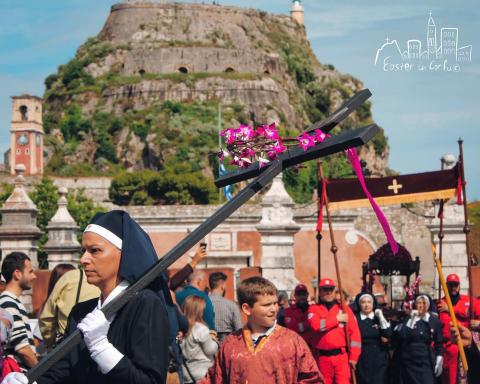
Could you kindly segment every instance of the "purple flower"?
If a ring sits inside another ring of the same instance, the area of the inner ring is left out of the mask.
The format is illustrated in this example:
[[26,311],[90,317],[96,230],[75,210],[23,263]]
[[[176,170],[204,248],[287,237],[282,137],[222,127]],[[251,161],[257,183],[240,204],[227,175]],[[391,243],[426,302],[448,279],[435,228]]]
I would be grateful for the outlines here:
[[277,158],[278,156],[278,154],[274,151],[276,150],[269,150],[267,154],[270,160],[273,160]]
[[330,136],[319,129],[316,129],[315,132],[316,136],[315,137],[315,141],[318,143],[322,143],[325,139],[329,137]]
[[241,156],[243,157],[250,158],[254,156],[255,155],[255,151],[252,149],[248,147],[244,147],[241,152]]
[[237,131],[237,132],[240,136],[242,140],[247,141],[249,141],[253,139],[255,135],[255,132],[252,127],[251,127],[247,125],[241,125]]
[[266,138],[272,140],[277,140],[279,137],[278,131],[277,131],[275,123],[270,124],[272,125],[267,125],[259,126],[257,129],[257,134],[262,135]]
[[287,149],[283,144],[283,142],[281,138],[278,138],[278,139],[272,147],[273,151],[277,154],[279,154],[283,152]]
[[315,144],[314,137],[309,135],[305,132],[303,133],[297,137],[299,144],[305,152],[309,147],[311,147],[315,146]]
[[232,144],[237,140],[236,136],[236,132],[237,130],[233,128],[229,128],[220,132],[220,136],[225,137],[227,144]]

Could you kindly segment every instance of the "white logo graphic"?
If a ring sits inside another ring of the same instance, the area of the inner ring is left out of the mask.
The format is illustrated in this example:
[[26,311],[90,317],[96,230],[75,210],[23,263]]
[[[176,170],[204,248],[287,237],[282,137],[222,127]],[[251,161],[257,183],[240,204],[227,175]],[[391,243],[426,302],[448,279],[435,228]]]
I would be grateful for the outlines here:
[[459,47],[459,29],[450,27],[442,27],[437,37],[437,29],[431,11],[429,17],[427,24],[426,48],[422,48],[422,41],[413,39],[407,41],[405,49],[402,49],[396,40],[391,40],[387,37],[385,43],[377,50],[374,65],[382,67],[383,71],[390,72],[406,72],[417,71],[424,72],[431,71],[460,72],[462,63],[471,62],[472,52],[472,45],[468,45]]

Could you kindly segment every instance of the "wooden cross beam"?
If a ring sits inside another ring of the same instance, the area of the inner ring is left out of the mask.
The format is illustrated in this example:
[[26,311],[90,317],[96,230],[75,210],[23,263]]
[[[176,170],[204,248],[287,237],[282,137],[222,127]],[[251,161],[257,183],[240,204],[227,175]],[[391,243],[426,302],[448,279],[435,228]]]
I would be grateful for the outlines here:
[[[225,204],[167,253],[141,277],[124,291],[116,299],[101,308],[107,318],[109,318],[124,306],[133,297],[140,291],[144,289],[171,265],[200,241],[209,233],[225,220],[270,182],[284,169],[297,164],[317,158],[325,156],[367,143],[380,130],[375,124],[345,132],[329,138],[304,152],[301,148],[291,150],[285,155],[280,157],[259,171],[257,166],[255,170],[247,169],[239,179],[244,180],[253,176],[257,176],[230,201]],[[77,345],[82,342],[81,332],[77,330],[65,339],[33,368],[26,373],[30,383],[32,383],[45,373],[58,361],[66,355]],[[330,130],[353,111],[357,107],[370,96],[370,92],[366,90],[353,97],[330,117],[315,125],[311,129],[322,128]],[[218,179],[215,183],[221,184]]]

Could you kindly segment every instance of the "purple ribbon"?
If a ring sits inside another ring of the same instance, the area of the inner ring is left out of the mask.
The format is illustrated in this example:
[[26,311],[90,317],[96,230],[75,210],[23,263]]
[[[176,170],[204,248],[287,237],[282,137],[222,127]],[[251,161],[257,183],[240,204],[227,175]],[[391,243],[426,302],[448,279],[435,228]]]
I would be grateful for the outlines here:
[[370,203],[373,209],[390,245],[392,251],[394,255],[398,252],[399,248],[397,243],[391,231],[390,226],[387,219],[383,213],[381,209],[377,204],[367,188],[358,156],[355,148],[351,148],[345,151],[346,155],[360,183],[362,188]]

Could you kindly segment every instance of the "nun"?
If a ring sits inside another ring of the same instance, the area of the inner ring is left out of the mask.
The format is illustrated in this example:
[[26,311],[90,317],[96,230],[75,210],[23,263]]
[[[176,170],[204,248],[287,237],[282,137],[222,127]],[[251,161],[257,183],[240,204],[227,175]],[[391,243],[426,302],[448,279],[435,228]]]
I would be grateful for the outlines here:
[[393,382],[397,384],[434,384],[442,372],[443,358],[443,341],[441,324],[437,316],[433,313],[429,312],[429,308],[433,308],[429,296],[422,294],[415,298],[415,308],[405,320],[394,328],[392,340],[397,349],[395,352],[395,368],[393,376]]
[[381,309],[377,308],[376,301],[373,295],[369,293],[359,293],[355,300],[355,308],[357,308],[355,315],[360,329],[362,344],[362,352],[357,364],[356,373],[357,383],[362,384],[382,384],[386,382],[387,376],[389,358],[388,351],[388,342],[391,336],[392,332],[390,324],[385,318]]
[[[94,217],[83,233],[81,263],[89,283],[99,287],[101,294],[99,298],[77,304],[70,314],[66,332],[67,336],[78,328],[83,335],[83,342],[36,381],[38,384],[65,383],[91,384],[104,383],[129,384],[140,383],[144,384],[165,383],[169,358],[167,332],[169,326],[166,311],[162,276],[153,284],[136,295],[111,318],[106,319],[101,309],[116,298],[134,282],[157,261],[156,253],[148,236],[134,220],[125,211],[115,210]],[[20,373],[13,373],[6,376],[2,384],[28,383],[26,376]]]

